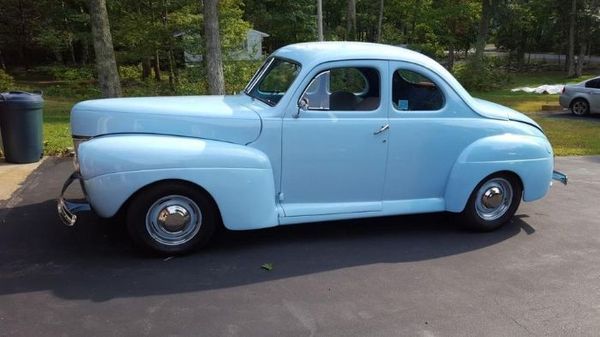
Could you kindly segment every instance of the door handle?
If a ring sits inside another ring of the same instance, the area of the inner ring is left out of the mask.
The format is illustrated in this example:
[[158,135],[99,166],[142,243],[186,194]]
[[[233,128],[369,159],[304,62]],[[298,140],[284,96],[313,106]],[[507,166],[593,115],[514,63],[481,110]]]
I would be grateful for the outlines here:
[[382,133],[388,130],[389,128],[389,124],[386,124],[384,125],[378,130],[374,132],[374,135],[377,135]]

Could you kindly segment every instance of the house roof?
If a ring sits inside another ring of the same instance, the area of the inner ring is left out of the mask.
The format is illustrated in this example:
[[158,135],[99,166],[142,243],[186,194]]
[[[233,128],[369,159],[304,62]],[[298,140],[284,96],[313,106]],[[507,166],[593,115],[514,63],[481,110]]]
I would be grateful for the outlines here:
[[248,34],[252,33],[255,34],[259,35],[263,37],[269,37],[270,35],[266,33],[253,29],[249,29]]

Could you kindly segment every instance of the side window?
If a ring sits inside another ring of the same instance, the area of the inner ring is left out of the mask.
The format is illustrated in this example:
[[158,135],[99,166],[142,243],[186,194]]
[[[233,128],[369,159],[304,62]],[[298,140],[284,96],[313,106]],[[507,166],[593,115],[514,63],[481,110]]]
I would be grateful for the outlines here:
[[380,104],[380,77],[379,73],[376,69],[367,67],[347,67],[345,68],[333,68],[320,73],[316,76],[312,80],[302,96],[301,100],[306,105],[309,110],[350,111],[369,111],[376,110]]
[[416,72],[408,70],[401,69],[394,72],[392,80],[392,98],[394,107],[398,110],[407,111],[431,111],[440,110],[444,104],[444,95],[438,86],[430,79]]
[[591,88],[600,89],[600,79],[594,79],[596,80],[591,80],[585,83],[587,88]]

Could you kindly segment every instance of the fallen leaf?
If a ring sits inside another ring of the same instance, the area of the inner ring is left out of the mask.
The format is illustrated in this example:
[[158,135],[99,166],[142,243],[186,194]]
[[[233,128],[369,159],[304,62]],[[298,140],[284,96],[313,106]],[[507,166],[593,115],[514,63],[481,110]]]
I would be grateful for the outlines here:
[[261,264],[261,268],[267,271],[271,271],[273,268],[273,267],[272,263],[266,263],[262,265]]

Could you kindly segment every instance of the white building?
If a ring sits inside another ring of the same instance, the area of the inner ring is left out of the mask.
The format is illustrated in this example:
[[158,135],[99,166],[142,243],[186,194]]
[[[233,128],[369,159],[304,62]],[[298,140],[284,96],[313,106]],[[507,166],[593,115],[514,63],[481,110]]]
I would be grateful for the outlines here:
[[[264,38],[269,37],[268,34],[253,29],[249,29],[243,42],[239,49],[229,53],[226,57],[235,60],[259,60],[263,58],[262,42]],[[191,65],[202,62],[203,56],[184,50],[184,57],[186,65]],[[182,34],[178,36],[184,35]]]

